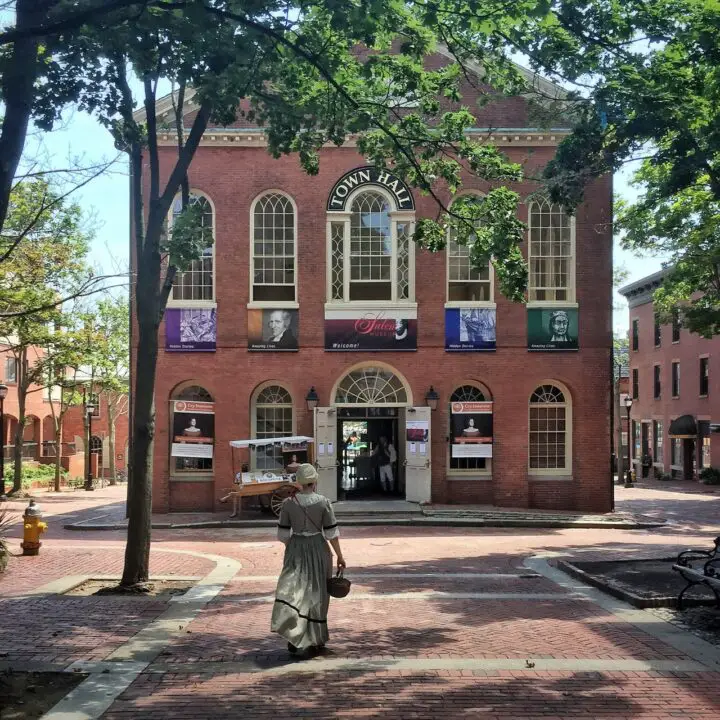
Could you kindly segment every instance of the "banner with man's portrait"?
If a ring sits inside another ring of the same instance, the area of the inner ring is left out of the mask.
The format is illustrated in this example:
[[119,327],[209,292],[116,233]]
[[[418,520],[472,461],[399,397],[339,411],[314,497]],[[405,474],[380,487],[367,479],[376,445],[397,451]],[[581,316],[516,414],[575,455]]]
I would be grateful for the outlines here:
[[528,350],[575,350],[579,349],[578,334],[578,308],[528,308],[527,312],[528,324]]
[[196,458],[211,459],[213,455],[214,433],[214,403],[177,400],[172,403],[173,417],[173,433],[171,449],[171,456],[178,458]]
[[445,312],[445,349],[449,351],[491,351],[496,349],[496,308],[479,308],[448,308]]
[[492,457],[493,429],[493,401],[484,401],[480,402],[451,402],[450,424],[452,443],[451,451],[454,458],[463,457]]
[[298,335],[299,315],[297,309],[250,309],[248,313],[248,349],[254,351],[298,351]]

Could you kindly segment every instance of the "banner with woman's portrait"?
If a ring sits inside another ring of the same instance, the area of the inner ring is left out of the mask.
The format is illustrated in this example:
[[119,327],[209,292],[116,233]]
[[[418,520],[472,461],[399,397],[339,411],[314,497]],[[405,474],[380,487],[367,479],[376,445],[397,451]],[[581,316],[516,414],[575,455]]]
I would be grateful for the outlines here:
[[492,457],[493,427],[493,404],[490,400],[480,402],[451,402],[450,426],[452,441],[452,457]]

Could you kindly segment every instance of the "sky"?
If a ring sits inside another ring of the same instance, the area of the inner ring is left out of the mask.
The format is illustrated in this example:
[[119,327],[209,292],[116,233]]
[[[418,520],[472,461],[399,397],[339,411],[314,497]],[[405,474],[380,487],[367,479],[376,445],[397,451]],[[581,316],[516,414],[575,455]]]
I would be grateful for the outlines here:
[[[72,197],[90,218],[96,234],[91,248],[91,263],[107,273],[127,270],[128,265],[129,247],[129,191],[127,167],[124,157],[107,173],[103,174],[75,192]],[[53,167],[67,166],[67,157],[81,157],[84,165],[91,165],[112,159],[117,155],[110,133],[86,113],[75,112],[66,116],[62,128],[44,136],[43,143]],[[615,238],[614,258],[616,267],[623,267],[628,273],[627,284],[661,269],[661,258],[649,257],[639,258],[620,247],[619,239]],[[626,300],[615,291],[614,330],[618,333],[626,333],[629,326]],[[630,172],[616,173],[614,187],[616,196],[632,199],[637,191],[629,185]],[[34,141],[31,137],[25,150],[33,152]]]

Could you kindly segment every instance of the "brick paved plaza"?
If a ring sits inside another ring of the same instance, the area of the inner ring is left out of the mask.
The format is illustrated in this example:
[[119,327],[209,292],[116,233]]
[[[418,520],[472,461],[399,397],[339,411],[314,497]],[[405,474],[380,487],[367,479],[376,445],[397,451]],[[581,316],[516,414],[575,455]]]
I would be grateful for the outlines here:
[[152,575],[187,578],[199,584],[183,599],[170,603],[156,599],[56,595],[71,578],[119,574],[124,549],[122,532],[72,532],[60,529],[68,518],[105,516],[121,498],[125,488],[108,488],[92,496],[78,493],[42,500],[50,527],[39,558],[15,557],[0,582],[0,669],[79,669],[90,674],[46,719],[92,718],[346,718],[715,718],[720,716],[720,649],[665,622],[650,611],[636,610],[557,571],[555,558],[665,557],[689,545],[708,546],[717,533],[720,495],[680,492],[676,487],[618,488],[618,510],[668,517],[668,525],[652,530],[351,527],[341,536],[354,588],[349,597],[330,604],[330,652],[314,660],[290,661],[280,638],[268,632],[275,578],[281,566],[282,547],[268,530],[230,528],[211,530],[159,530],[154,533]]

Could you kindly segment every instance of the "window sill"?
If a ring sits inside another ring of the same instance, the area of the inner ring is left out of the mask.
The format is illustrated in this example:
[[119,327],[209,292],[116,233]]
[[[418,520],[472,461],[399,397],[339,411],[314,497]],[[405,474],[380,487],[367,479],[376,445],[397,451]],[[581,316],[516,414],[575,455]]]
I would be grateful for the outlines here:
[[674,400],[675,399],[679,399],[680,396],[678,395],[674,395],[670,398]]
[[481,308],[496,309],[497,305],[495,302],[489,301],[453,301],[444,303],[444,307],[447,309],[460,308]]
[[246,308],[249,309],[299,309],[299,303],[296,301],[252,301],[247,303]]
[[334,302],[326,302],[324,306],[325,312],[341,310],[354,311],[376,311],[379,309],[402,310],[417,310],[418,304],[413,301],[398,301],[394,302],[386,301],[364,301],[346,302],[336,301]]
[[579,308],[579,304],[575,301],[528,301],[525,306],[530,309],[535,308]]
[[167,304],[167,308],[184,309],[217,309],[217,301],[201,300],[189,300],[185,301],[177,300],[169,300]]
[[468,471],[466,475],[459,472],[452,473],[448,472],[446,477],[448,481],[492,481],[492,473],[490,472],[482,473],[484,472],[476,472]]
[[528,475],[532,480],[545,481],[569,481],[574,479],[571,471],[555,470],[537,471],[539,470],[529,470]]
[[700,394],[699,397],[701,399],[706,399],[710,396],[707,394]]
[[170,482],[214,482],[214,474],[202,473],[195,474],[189,473],[186,475],[171,475],[169,478]]

